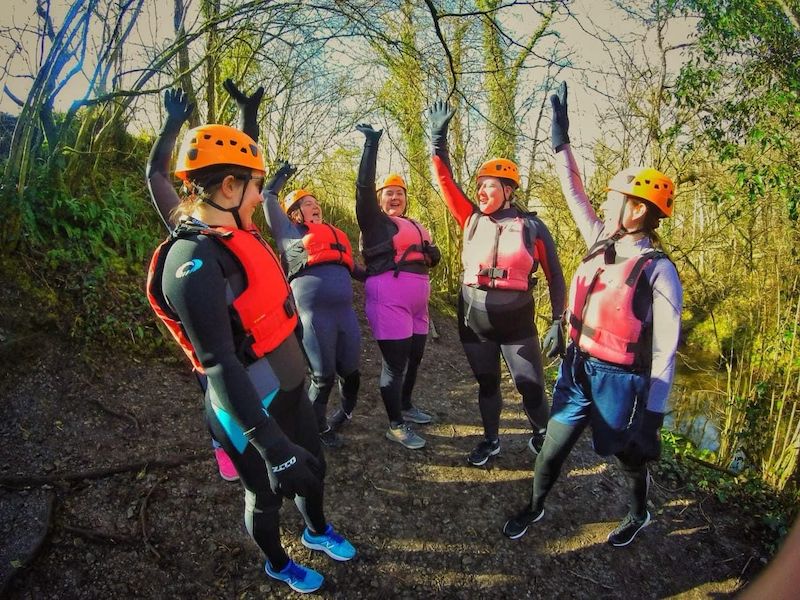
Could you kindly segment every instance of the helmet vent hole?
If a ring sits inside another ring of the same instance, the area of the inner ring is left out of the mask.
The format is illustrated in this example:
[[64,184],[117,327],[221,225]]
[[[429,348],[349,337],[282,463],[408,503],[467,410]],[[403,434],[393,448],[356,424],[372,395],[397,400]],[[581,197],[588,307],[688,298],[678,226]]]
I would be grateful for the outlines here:
[[247,154],[247,149],[243,147],[241,149],[240,147],[240,152],[244,154]]
[[230,145],[235,146],[236,146],[238,142],[235,140],[229,140]]
[[654,184],[654,189],[660,189],[658,184]]
[[197,138],[195,137],[191,139],[190,144],[196,144],[197,142]]
[[647,180],[646,178],[645,183],[649,185],[651,182],[648,178]]
[[667,199],[667,206],[670,207],[671,207],[673,203],[673,199],[670,197],[671,198]]
[[197,158],[198,154],[198,150],[196,148],[192,148],[188,150],[187,155],[190,160],[194,160]]
[[251,144],[250,146],[250,150],[253,156],[258,156],[258,148],[255,146]]
[[209,134],[204,134],[203,139],[208,140],[209,138],[210,140],[212,136]]
[[224,146],[224,142],[221,140],[217,140],[215,143],[215,145],[222,146]]

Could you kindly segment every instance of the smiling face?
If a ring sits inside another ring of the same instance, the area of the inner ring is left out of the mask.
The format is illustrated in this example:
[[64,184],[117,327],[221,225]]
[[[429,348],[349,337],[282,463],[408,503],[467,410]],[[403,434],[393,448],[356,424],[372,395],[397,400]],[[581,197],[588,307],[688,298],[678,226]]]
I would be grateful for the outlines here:
[[299,207],[300,212],[302,215],[302,222],[307,223],[312,223],[317,224],[322,223],[322,213],[318,202],[314,196],[308,195],[300,200]]
[[477,179],[477,197],[480,211],[485,214],[491,214],[503,207],[508,199],[509,201],[514,190],[510,186],[504,185],[499,178],[482,176]]
[[384,188],[380,191],[379,202],[383,212],[390,216],[398,217],[404,214],[407,205],[406,190],[399,186],[391,185]]

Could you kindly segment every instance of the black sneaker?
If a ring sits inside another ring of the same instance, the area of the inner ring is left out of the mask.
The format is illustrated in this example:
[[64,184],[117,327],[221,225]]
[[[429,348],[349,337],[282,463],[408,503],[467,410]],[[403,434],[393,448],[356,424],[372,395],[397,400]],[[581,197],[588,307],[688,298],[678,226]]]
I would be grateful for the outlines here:
[[629,514],[625,517],[615,529],[609,534],[607,539],[609,544],[616,547],[623,547],[631,543],[639,531],[650,524],[651,518],[649,511],[646,511],[646,516],[642,519],[638,519]]
[[490,456],[497,456],[500,452],[500,442],[498,438],[492,441],[486,440],[481,441],[472,451],[469,455],[467,459],[470,464],[474,466],[482,466],[487,462]]
[[530,524],[537,522],[544,516],[544,508],[537,512],[533,511],[530,503],[519,514],[505,522],[502,532],[505,536],[513,540],[518,539],[526,533]]
[[319,437],[321,442],[325,447],[330,448],[337,448],[341,447],[343,443],[341,437],[329,426],[325,431],[319,433]]
[[540,432],[537,432],[532,435],[528,442],[528,448],[534,457],[538,457],[538,455],[541,451],[544,444],[545,438],[545,432],[544,431]]
[[347,413],[340,407],[335,410],[328,418],[328,422],[329,428],[335,432],[339,431],[342,427],[352,419],[352,415]]

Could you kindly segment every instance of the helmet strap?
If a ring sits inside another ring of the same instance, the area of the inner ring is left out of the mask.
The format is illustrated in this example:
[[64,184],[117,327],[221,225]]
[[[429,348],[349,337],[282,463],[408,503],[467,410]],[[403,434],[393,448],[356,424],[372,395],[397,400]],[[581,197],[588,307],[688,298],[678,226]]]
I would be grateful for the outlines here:
[[209,198],[205,198],[203,201],[220,211],[227,212],[232,215],[236,224],[239,229],[244,229],[239,211],[240,208],[243,202],[247,187],[247,186],[252,178],[251,174],[246,176],[236,177],[244,182],[239,202],[235,207],[226,208],[216,203]]

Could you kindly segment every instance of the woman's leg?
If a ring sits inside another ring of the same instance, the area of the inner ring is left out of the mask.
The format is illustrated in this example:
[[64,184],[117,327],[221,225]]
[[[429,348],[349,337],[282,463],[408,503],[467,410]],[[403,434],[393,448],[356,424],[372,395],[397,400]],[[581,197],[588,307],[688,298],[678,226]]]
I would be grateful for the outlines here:
[[509,343],[501,344],[500,348],[515,385],[522,397],[523,407],[535,434],[542,432],[547,427],[549,416],[549,408],[546,401],[544,390],[544,374],[538,337],[534,337]]
[[382,367],[380,377],[380,390],[389,421],[393,426],[404,422],[401,414],[402,406],[402,390],[404,377],[412,344],[412,337],[398,340],[378,340],[378,344],[382,354]]

